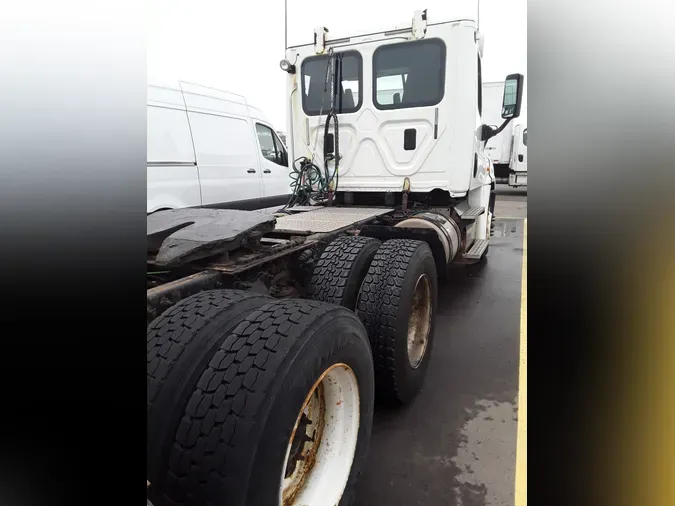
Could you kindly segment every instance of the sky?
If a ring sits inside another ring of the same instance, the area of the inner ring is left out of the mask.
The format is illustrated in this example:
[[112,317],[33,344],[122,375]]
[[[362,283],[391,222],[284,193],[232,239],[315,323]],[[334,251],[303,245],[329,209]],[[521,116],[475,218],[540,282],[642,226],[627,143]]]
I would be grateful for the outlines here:
[[[180,79],[244,95],[250,104],[261,109],[277,130],[285,130],[285,74],[279,67],[279,61],[284,58],[284,2],[280,0],[247,0],[243,3],[224,0],[146,0],[147,66],[149,79]],[[383,30],[411,21],[416,9],[426,9],[429,23],[456,18],[477,18],[477,0],[341,0],[337,2],[318,2],[314,0],[288,0],[288,44],[294,45],[312,42],[315,26],[327,26],[331,38]],[[481,0],[480,5],[480,29],[485,39],[483,67],[484,81],[502,81],[509,73],[527,73],[527,0]],[[526,99],[522,115],[526,114]]]

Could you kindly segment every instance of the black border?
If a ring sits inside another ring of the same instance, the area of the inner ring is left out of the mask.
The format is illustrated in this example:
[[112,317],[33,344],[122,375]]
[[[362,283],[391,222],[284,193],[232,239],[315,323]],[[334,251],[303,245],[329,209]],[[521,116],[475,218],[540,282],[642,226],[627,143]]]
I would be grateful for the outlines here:
[[[363,65],[363,58],[360,52],[355,50],[349,50],[334,53],[350,56],[356,56],[358,63],[359,89],[359,101],[352,110],[343,110],[338,114],[352,114],[358,112],[361,108],[363,104],[363,90],[364,86]],[[309,112],[306,107],[305,95],[304,69],[305,65],[308,61],[321,60],[326,60],[330,57],[326,54],[313,56],[304,59],[302,63],[300,71],[301,91],[301,99],[303,112],[308,116],[317,116],[326,115],[329,110],[328,106],[323,113],[315,112]]]
[[[374,107],[379,110],[395,110],[434,106],[438,104],[443,100],[445,93],[445,70],[447,66],[447,49],[445,44],[441,38],[433,38],[411,41],[401,42],[379,46],[374,52],[372,58],[372,99]],[[441,50],[441,58],[442,66],[439,73],[441,94],[437,99],[439,100],[419,102],[404,105],[400,104],[379,104],[377,100],[376,71],[375,65],[378,53],[394,46],[399,46],[404,44],[431,45],[437,45]]]

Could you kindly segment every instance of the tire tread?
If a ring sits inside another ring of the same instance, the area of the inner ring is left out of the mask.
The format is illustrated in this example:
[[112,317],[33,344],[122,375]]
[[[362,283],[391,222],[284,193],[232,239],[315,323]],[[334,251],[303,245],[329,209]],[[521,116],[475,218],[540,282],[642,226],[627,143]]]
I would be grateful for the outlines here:
[[325,248],[314,269],[309,285],[308,294],[312,299],[342,305],[348,307],[354,305],[357,297],[361,279],[357,279],[359,268],[375,254],[381,243],[378,239],[367,237],[345,235],[334,240]]
[[249,432],[254,426],[258,410],[275,383],[280,365],[298,337],[315,321],[336,307],[318,301],[287,299],[267,304],[252,312],[234,329],[211,359],[191,397],[175,438],[167,471],[167,488],[161,503],[166,504],[212,504],[218,490],[235,490],[241,486],[241,477],[237,478],[238,464],[247,460],[250,449],[246,442]]
[[400,400],[402,394],[395,361],[397,317],[406,271],[411,261],[418,253],[421,248],[429,248],[425,242],[411,239],[393,239],[384,242],[375,255],[360,291],[357,309],[357,313],[361,319],[368,333],[372,348],[375,374],[376,395],[387,400]]

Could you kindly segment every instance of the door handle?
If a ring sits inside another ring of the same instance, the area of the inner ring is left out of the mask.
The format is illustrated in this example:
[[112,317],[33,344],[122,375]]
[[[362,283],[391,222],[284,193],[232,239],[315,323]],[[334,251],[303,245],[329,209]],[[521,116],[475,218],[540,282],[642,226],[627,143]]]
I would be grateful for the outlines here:
[[267,174],[271,173],[271,170],[269,169],[265,169],[263,172]]
[[246,171],[249,173],[255,173],[256,171],[255,169],[251,168],[250,168]]

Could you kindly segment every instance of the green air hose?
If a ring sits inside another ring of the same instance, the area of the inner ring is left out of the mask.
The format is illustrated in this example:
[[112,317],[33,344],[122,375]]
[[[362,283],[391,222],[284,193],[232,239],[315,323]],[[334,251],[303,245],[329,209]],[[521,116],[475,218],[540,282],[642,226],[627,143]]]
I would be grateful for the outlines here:
[[[298,205],[308,205],[311,200],[321,200],[326,198],[333,184],[332,192],[337,190],[339,178],[338,174],[339,160],[339,132],[338,119],[335,104],[337,92],[342,75],[342,55],[335,56],[331,47],[329,54],[324,91],[326,91],[330,78],[331,90],[331,107],[326,119],[324,134],[324,147],[328,137],[331,118],[334,125],[334,151],[336,155],[324,153],[324,172],[310,159],[304,156],[294,160],[290,174],[292,194],[288,202],[281,210]],[[334,160],[334,168],[331,175],[328,165],[330,160]],[[332,70],[332,76],[330,76],[329,70]]]

